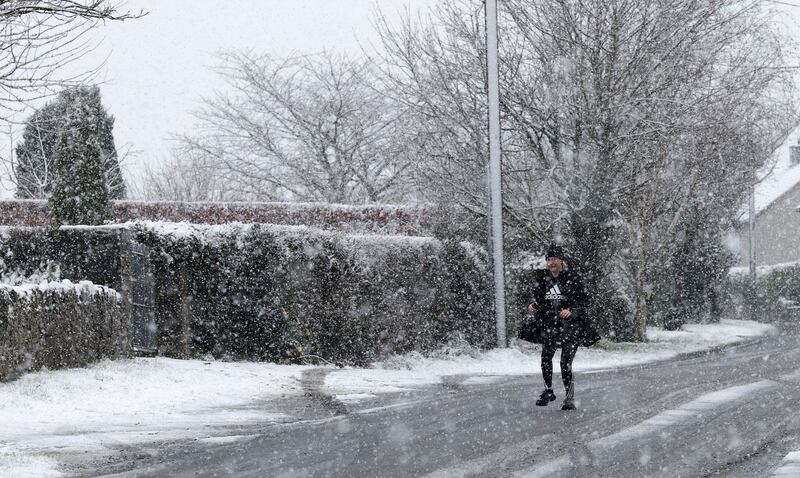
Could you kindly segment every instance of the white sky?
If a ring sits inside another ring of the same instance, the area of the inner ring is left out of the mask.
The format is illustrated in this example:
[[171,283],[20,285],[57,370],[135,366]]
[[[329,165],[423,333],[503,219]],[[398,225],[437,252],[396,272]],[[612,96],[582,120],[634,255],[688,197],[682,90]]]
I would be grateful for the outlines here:
[[[96,32],[101,47],[82,64],[73,65],[79,68],[92,68],[107,56],[108,60],[100,77],[104,102],[116,119],[115,136],[118,147],[130,146],[141,152],[129,161],[127,172],[135,175],[143,163],[153,164],[170,155],[167,138],[170,134],[190,130],[193,120],[190,113],[198,108],[201,97],[211,95],[221,84],[211,69],[216,63],[216,52],[224,49],[247,48],[280,56],[296,53],[313,53],[328,48],[358,55],[362,46],[377,41],[372,22],[377,7],[391,18],[404,9],[428,9],[438,0],[265,0],[128,0],[126,6],[131,10],[146,9],[150,14],[139,20],[108,23]],[[777,4],[776,8],[784,9],[787,13],[783,20],[790,31],[799,31],[800,8]]]
[[[94,40],[100,44],[91,54],[70,66],[75,72],[95,68],[108,58],[99,75],[104,103],[116,119],[114,132],[118,150],[130,146],[139,153],[126,164],[127,179],[137,174],[144,163],[153,164],[169,156],[169,134],[188,131],[194,123],[190,113],[199,107],[201,97],[213,94],[215,88],[223,86],[211,69],[216,63],[216,51],[233,48],[247,48],[280,56],[296,53],[314,53],[327,48],[359,55],[360,42],[366,46],[377,41],[372,22],[374,11],[379,7],[392,20],[404,9],[426,10],[440,0],[225,0],[127,0],[124,7],[132,11],[146,10],[150,13],[143,18],[124,22],[109,22],[94,31]],[[800,0],[796,6],[775,3],[775,7],[787,12],[781,19],[789,31],[800,32]],[[31,114],[31,109],[17,117],[21,122]],[[0,196],[11,196],[10,191],[0,192]]]
[[[118,150],[127,145],[140,152],[127,165],[126,172],[135,174],[145,162],[152,164],[169,156],[169,134],[188,130],[192,124],[191,111],[196,110],[203,95],[209,96],[221,84],[210,68],[216,65],[216,52],[226,49],[241,48],[282,56],[298,53],[312,53],[330,49],[358,55],[362,44],[366,47],[377,41],[372,22],[377,7],[392,18],[404,9],[418,10],[434,4],[436,0],[227,0],[126,0],[124,8],[132,11],[147,10],[149,14],[140,19],[121,22],[108,22],[93,32],[97,48],[83,59],[70,65],[70,71],[83,71],[97,67],[107,58],[98,75],[104,104],[116,119],[114,133]],[[31,114],[31,110],[19,116],[22,121]]]

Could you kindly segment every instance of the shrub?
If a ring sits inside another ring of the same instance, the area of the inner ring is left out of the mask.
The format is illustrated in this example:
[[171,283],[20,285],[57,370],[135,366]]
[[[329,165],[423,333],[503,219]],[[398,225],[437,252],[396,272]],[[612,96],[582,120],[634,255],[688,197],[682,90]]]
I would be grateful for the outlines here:
[[740,273],[732,273],[728,275],[723,287],[724,307],[727,313],[748,319],[753,319],[768,322],[772,321],[783,316],[787,301],[800,302],[800,264],[794,264],[783,267],[770,267],[760,268],[754,289],[749,275]]
[[591,295],[592,300],[589,309],[589,315],[601,336],[611,341],[618,342],[627,342],[635,340],[633,330],[633,313],[631,303],[625,296],[611,288],[602,288]]
[[21,274],[30,276],[47,264],[58,268],[60,277],[76,282],[86,280],[98,284],[119,289],[121,270],[120,252],[121,242],[121,228],[103,228],[63,227],[58,229],[42,228],[12,228],[5,230],[0,241],[0,250],[7,268]]
[[92,106],[86,98],[80,98],[67,110],[65,122],[58,136],[58,146],[54,164],[55,174],[51,193],[47,201],[58,224],[100,225],[111,219],[109,190],[106,177],[102,146]]
[[[193,334],[192,351],[236,358],[288,361],[318,357],[338,363],[362,364],[394,352],[431,350],[458,333],[476,344],[487,345],[487,331],[492,329],[491,304],[485,264],[479,253],[462,244],[443,243],[429,238],[332,234],[306,228],[267,226],[194,227],[180,233],[170,233],[165,227],[144,225],[136,229],[137,239],[150,247],[155,272],[162,350],[177,347],[181,338],[167,332],[182,327],[168,323],[182,306],[182,295],[191,297],[189,320]],[[189,294],[180,294],[177,289],[185,282]]]

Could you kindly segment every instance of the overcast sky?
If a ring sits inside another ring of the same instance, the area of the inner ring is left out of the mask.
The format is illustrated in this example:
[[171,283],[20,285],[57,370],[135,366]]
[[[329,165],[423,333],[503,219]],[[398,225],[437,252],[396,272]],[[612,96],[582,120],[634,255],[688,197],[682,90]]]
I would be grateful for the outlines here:
[[[126,0],[125,7],[131,11],[148,10],[148,14],[141,19],[107,23],[93,32],[97,48],[80,61],[69,66],[76,71],[94,68],[106,61],[99,74],[103,102],[115,118],[114,134],[118,149],[130,144],[138,153],[128,161],[127,172],[135,175],[144,163],[152,164],[169,156],[168,136],[172,133],[187,131],[192,125],[191,111],[198,109],[200,97],[211,94],[221,84],[211,69],[216,63],[216,52],[224,49],[243,48],[278,55],[318,52],[327,48],[359,55],[361,45],[377,41],[372,22],[376,7],[395,18],[400,10],[426,8],[437,0]],[[22,115],[23,119],[31,115],[30,111]]]
[[[147,10],[148,14],[141,19],[107,23],[93,32],[95,42],[99,44],[95,51],[69,67],[79,71],[95,68],[107,59],[99,75],[104,103],[116,119],[114,133],[118,148],[124,150],[128,145],[138,152],[126,165],[126,176],[137,175],[144,163],[154,164],[170,155],[168,138],[170,134],[187,131],[194,123],[190,113],[198,108],[201,96],[210,94],[222,84],[211,69],[216,63],[216,51],[233,48],[246,48],[282,56],[298,53],[314,53],[326,48],[360,54],[360,43],[368,45],[377,41],[372,23],[374,11],[379,8],[392,19],[403,9],[428,9],[439,0],[129,0],[124,6],[132,11]],[[776,3],[787,12],[783,20],[792,31],[800,31],[800,8]],[[33,111],[27,111],[19,119],[26,119]]]

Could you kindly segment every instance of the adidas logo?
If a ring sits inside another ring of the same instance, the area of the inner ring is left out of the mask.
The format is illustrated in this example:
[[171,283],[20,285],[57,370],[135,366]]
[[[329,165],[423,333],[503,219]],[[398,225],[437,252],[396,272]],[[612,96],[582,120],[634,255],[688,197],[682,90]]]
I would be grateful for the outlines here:
[[556,284],[546,293],[545,298],[548,300],[559,300],[563,299],[563,297],[559,288],[557,284]]

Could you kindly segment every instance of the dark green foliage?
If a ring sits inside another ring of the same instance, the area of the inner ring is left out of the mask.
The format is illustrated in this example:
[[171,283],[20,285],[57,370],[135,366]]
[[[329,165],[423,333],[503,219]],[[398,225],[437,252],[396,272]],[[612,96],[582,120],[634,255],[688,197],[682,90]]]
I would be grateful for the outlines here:
[[59,266],[62,278],[74,281],[88,280],[94,283],[118,289],[120,284],[121,265],[120,260],[120,230],[93,228],[63,228],[59,229],[41,228],[14,228],[6,231],[0,249],[8,268],[25,273],[31,273],[44,262],[50,260]]
[[748,274],[731,274],[723,284],[723,306],[728,314],[744,319],[750,319],[765,322],[772,322],[778,320],[787,314],[786,306],[789,302],[800,303],[800,264],[787,267],[776,268],[764,274],[759,275],[753,289],[751,278]]
[[587,291],[597,291],[610,283],[608,276],[613,269],[611,262],[613,255],[612,250],[615,231],[609,224],[608,213],[595,212],[597,213],[587,218],[575,213],[570,223],[571,231],[571,239],[566,246],[570,256],[567,260],[569,267],[574,268],[582,278]]
[[778,268],[763,276],[757,281],[759,291],[765,300],[776,303],[780,303],[782,299],[800,302],[800,265],[795,265],[790,267]]
[[[429,350],[444,343],[455,334],[462,335],[473,344],[486,346],[493,335],[490,288],[482,259],[473,257],[463,246],[422,239],[407,240],[369,239],[319,233],[292,233],[256,225],[249,228],[233,229],[206,241],[193,237],[170,237],[142,228],[136,233],[139,241],[150,246],[156,280],[158,317],[161,333],[181,328],[162,325],[175,317],[180,305],[179,283],[186,281],[190,302],[194,352],[220,356],[288,362],[323,360],[341,364],[363,364],[391,353]],[[162,336],[159,348],[180,341],[178,337]]]
[[485,346],[496,345],[495,323],[486,317],[493,315],[493,287],[488,273],[490,269],[487,256],[484,250],[467,243],[458,243],[450,241],[444,243],[445,279],[448,288],[447,307],[445,315],[445,329],[458,331],[470,343]]
[[635,341],[633,325],[633,312],[630,302],[620,293],[612,288],[600,287],[592,292],[588,315],[601,337],[616,342],[628,342]]
[[[394,352],[425,351],[441,346],[457,335],[480,347],[494,345],[495,331],[492,310],[492,290],[485,252],[468,244],[435,241],[428,238],[366,237],[310,232],[288,232],[282,228],[255,226],[228,229],[225,233],[207,234],[207,240],[192,236],[173,237],[139,225],[133,232],[136,239],[151,248],[150,258],[155,278],[157,345],[162,354],[180,357],[209,353],[217,356],[290,362],[327,361],[342,364],[364,364]],[[120,257],[121,233],[118,229],[95,228],[27,229],[8,230],[3,249],[9,267],[32,270],[47,258],[60,265],[63,277],[76,280],[87,279],[118,288],[121,272]]]
[[21,142],[16,147],[17,163],[14,173],[17,187],[16,197],[24,199],[43,199],[49,197],[57,180],[55,164],[59,153],[60,139],[75,106],[81,104],[87,114],[81,119],[92,133],[100,150],[100,157],[110,199],[125,199],[126,192],[113,137],[114,118],[108,114],[101,101],[99,88],[95,86],[81,86],[63,90],[56,98],[34,113],[26,124]]
[[587,217],[574,213],[571,223],[572,240],[568,247],[572,253],[568,261],[569,267],[573,267],[582,276],[589,299],[588,315],[601,336],[609,340],[619,342],[634,340],[633,315],[631,304],[613,284],[609,274],[615,269],[611,262],[614,256],[612,250],[615,231],[611,225],[610,212],[598,210]]
[[656,324],[661,325],[667,330],[678,330],[687,322],[717,322],[722,314],[720,294],[726,274],[733,262],[733,255],[722,246],[721,232],[702,227],[699,221],[686,220],[686,231],[678,235],[671,259],[653,274],[654,292],[651,307]]
[[532,268],[520,263],[520,259],[509,263],[506,271],[507,281],[506,279],[507,293],[506,297],[507,309],[507,333],[509,337],[517,337],[520,329],[524,321],[528,320],[527,311],[527,305],[531,302],[532,292],[532,283],[534,276]]
[[91,106],[82,97],[78,97],[67,111],[67,115],[58,139],[57,155],[55,163],[55,173],[52,192],[48,201],[57,224],[100,225],[111,219],[110,199],[102,157],[98,128],[93,120]]
[[110,358],[128,355],[130,348],[130,329],[124,315],[119,297],[114,291],[92,292],[85,288],[49,289],[41,290],[32,286],[25,291],[21,288],[1,287],[0,292],[0,381],[12,379],[25,372],[45,368],[54,369],[84,365],[102,358]]
[[443,278],[440,274],[440,258],[431,243],[407,249],[390,247],[383,249],[380,244],[364,244],[360,253],[364,259],[364,290],[369,298],[368,304],[371,308],[371,317],[380,325],[381,335],[382,355],[392,352],[404,353],[413,350],[429,350],[432,346],[434,341],[436,322],[442,318],[442,297],[437,294],[444,290]]

